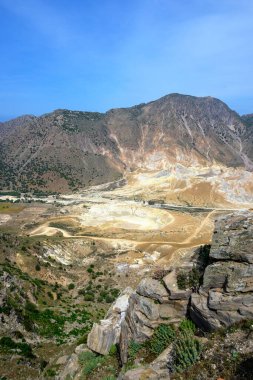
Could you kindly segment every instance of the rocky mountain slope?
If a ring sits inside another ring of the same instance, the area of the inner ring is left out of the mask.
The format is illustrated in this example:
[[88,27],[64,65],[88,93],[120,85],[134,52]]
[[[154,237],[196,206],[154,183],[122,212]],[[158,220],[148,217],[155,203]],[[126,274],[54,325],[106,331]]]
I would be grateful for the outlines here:
[[244,167],[248,170],[253,169],[252,130],[247,117],[241,118],[221,101],[210,97],[200,98],[177,94],[172,94],[152,102],[128,108],[114,109],[104,113],[58,110],[40,117],[26,116],[0,124],[0,187],[11,189],[37,189],[47,191],[65,191],[87,186],[109,182],[121,177],[125,172],[138,169],[149,170],[159,170],[168,169],[171,165],[180,164],[187,167],[191,165],[209,166],[217,162],[225,166]]

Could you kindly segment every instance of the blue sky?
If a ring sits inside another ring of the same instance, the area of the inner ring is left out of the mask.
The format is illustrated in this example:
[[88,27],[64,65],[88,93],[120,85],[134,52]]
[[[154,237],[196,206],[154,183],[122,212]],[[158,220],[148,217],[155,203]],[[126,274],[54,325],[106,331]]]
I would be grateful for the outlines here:
[[63,108],[104,112],[110,108],[125,107],[152,100],[173,92],[202,96],[208,95],[220,98],[239,113],[253,113],[253,0],[247,0],[51,0],[0,0],[1,31],[0,36],[1,57],[0,62],[0,121],[23,114],[32,114],[39,115],[57,108]]

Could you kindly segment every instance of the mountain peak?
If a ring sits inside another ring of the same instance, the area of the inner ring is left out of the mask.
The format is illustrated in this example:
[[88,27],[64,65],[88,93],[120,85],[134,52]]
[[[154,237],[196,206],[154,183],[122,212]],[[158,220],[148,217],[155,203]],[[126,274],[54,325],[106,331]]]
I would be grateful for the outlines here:
[[110,181],[121,177],[126,170],[163,170],[173,165],[179,164],[186,167],[199,165],[203,166],[219,163],[226,166],[253,168],[253,155],[252,146],[253,136],[249,133],[244,121],[223,102],[213,97],[198,97],[173,93],[154,101],[127,108],[113,109],[105,113],[76,111],[59,109],[40,117],[26,116],[2,124],[0,128],[1,159],[4,170],[0,182],[0,186],[7,187],[9,182],[16,188],[40,188],[61,191]]

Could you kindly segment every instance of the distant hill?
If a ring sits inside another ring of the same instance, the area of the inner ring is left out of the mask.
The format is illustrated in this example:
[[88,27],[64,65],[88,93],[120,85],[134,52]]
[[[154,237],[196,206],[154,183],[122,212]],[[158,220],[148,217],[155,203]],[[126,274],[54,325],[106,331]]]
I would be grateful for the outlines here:
[[177,163],[187,166],[199,164],[204,166],[216,163],[234,167],[244,166],[246,170],[253,170],[253,115],[240,116],[220,100],[210,97],[198,97],[176,94],[171,94],[154,101],[128,108],[113,109],[105,113],[59,110],[37,117],[28,115],[0,124],[0,188],[25,190],[32,189],[63,192],[115,180],[121,177],[126,170],[154,170],[165,169]]

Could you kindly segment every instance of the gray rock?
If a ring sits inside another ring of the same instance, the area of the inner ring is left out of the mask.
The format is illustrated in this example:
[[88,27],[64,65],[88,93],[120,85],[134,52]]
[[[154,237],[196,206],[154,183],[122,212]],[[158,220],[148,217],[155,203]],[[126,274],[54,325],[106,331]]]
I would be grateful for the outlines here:
[[144,278],[139,284],[136,290],[137,293],[141,295],[158,301],[162,303],[164,302],[168,302],[168,294],[164,286],[157,280],[147,277],[149,278]]
[[166,320],[171,323],[176,323],[180,321],[186,314],[187,312],[188,300],[176,300],[168,304],[163,304],[159,305],[159,315],[162,320]]
[[231,292],[240,291],[247,292],[253,290],[253,265],[251,264],[242,263],[231,261],[220,261],[210,265],[206,269],[204,274],[203,285],[203,289],[207,290],[214,288],[221,288],[226,287],[226,291]]
[[216,313],[208,308],[207,301],[207,297],[203,295],[199,294],[192,294],[191,299],[190,311],[190,315],[193,321],[199,326],[205,330],[214,330],[219,328],[222,326],[218,318]]
[[151,368],[147,366],[148,367],[146,367],[143,366],[138,368],[132,369],[126,372],[126,373],[121,376],[119,376],[118,380],[158,380],[163,378],[159,377],[156,371]]
[[169,376],[168,365],[169,357],[171,356],[173,348],[173,346],[172,344],[164,350],[150,365],[150,367],[156,371],[161,373],[161,371],[168,376]]
[[120,321],[116,318],[112,319],[101,320],[99,324],[97,323],[93,324],[92,329],[88,336],[87,345],[90,350],[94,351],[103,355],[107,355],[109,353],[111,346],[119,342],[120,328]]
[[253,306],[242,306],[241,308],[240,306],[238,312],[245,318],[249,319],[253,319]]
[[75,353],[78,355],[83,352],[88,351],[89,351],[89,350],[85,344],[80,344],[82,345],[78,345],[75,349]]
[[253,308],[253,294],[243,294],[233,295],[215,291],[210,290],[209,293],[208,302],[208,306],[210,309],[224,311],[238,311],[240,307],[244,308],[244,306],[248,307],[252,306]]
[[204,272],[203,285],[200,289],[198,294],[193,294],[191,298],[190,314],[195,322],[203,328],[211,330],[224,326],[228,326],[241,320],[253,317],[253,217],[252,213],[247,212],[228,215],[219,218],[215,225],[215,232],[210,257],[219,261],[209,264]]
[[235,323],[239,322],[245,319],[245,317],[237,312],[232,310],[233,311],[222,311],[218,310],[217,313],[217,317],[223,326],[228,327]]
[[137,294],[133,294],[132,297],[134,300],[136,306],[136,310],[140,311],[143,314],[150,320],[155,320],[159,319],[159,305],[155,303],[155,302],[153,299],[141,296]]
[[217,288],[223,288],[226,282],[227,277],[230,270],[231,264],[230,262],[226,263],[222,262],[220,262],[209,265],[205,270],[203,281],[203,289],[208,290],[208,289]]
[[59,358],[58,359],[56,362],[57,365],[61,365],[66,363],[69,357],[68,355],[63,355],[65,356],[62,356]]
[[73,353],[69,358],[63,370],[56,376],[56,380],[65,380],[66,378],[70,378],[70,379],[74,378],[76,374],[80,371],[80,366],[78,361],[78,357],[77,355]]
[[153,362],[148,365],[139,367],[140,368],[133,369],[128,371],[124,374],[120,375],[118,379],[121,380],[160,380],[165,379],[169,380],[170,376],[167,364],[172,350],[172,345],[171,345],[163,351]]
[[106,319],[100,321],[100,323],[95,323],[93,326],[91,331],[88,336],[87,343],[88,348],[91,350],[104,355],[108,354],[112,345],[119,343],[121,328],[122,323],[125,318],[128,307],[130,295],[132,294],[133,290],[130,288],[126,288],[122,294],[121,294],[110,308],[107,314]]
[[253,264],[253,217],[252,213],[245,212],[243,213],[237,213],[231,214],[227,216],[220,217],[216,223],[215,228],[215,232],[216,232],[213,236],[212,246],[211,248],[210,257],[219,260],[230,260],[251,263]]
[[184,290],[179,289],[177,283],[177,274],[175,269],[173,270],[163,278],[163,281],[165,285],[169,292],[169,299],[172,300],[180,300],[184,299],[188,300],[189,299],[192,292],[190,289]]

